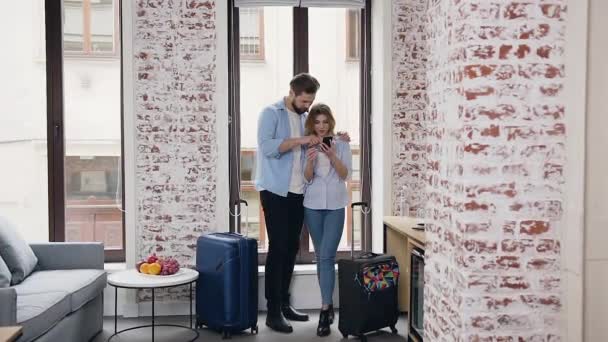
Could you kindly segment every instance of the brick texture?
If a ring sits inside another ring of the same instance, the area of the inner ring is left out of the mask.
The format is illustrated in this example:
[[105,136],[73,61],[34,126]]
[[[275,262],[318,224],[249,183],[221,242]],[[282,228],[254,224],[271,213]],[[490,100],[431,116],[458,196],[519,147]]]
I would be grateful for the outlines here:
[[[564,74],[565,0],[533,0],[525,2],[470,0],[429,0],[428,5],[406,0],[394,2],[394,83],[393,119],[395,128],[393,182],[397,199],[402,183],[416,189],[423,181],[426,185],[421,194],[410,195],[411,206],[420,206],[422,200],[431,213],[427,233],[425,280],[425,341],[560,341],[561,280],[560,267],[560,230],[564,192],[565,136],[563,87]],[[422,71],[426,76],[423,121],[412,114],[400,89],[409,89]],[[426,39],[425,55],[412,63],[405,51],[412,51],[419,33]],[[427,153],[422,160],[412,158],[414,147]],[[421,141],[413,142],[415,135]]]
[[[137,223],[136,246],[139,259],[153,252],[165,256],[173,256],[184,266],[193,266],[197,237],[204,232],[215,231],[217,142],[216,131],[216,62],[215,1],[174,0],[170,1],[137,1],[134,21],[135,115],[137,152],[136,159]],[[180,299],[184,289],[172,288],[156,296],[162,299]],[[149,299],[149,292],[142,291],[139,296],[142,300]]]
[[424,121],[427,117],[426,68],[428,54],[426,40],[425,8],[427,0],[393,1],[392,30],[393,51],[392,60],[393,79],[392,84],[393,93],[392,114],[392,132],[393,154],[392,173],[394,190],[392,211],[396,215],[402,215],[404,202],[408,204],[412,213],[418,208],[424,206],[425,200],[424,196],[426,183],[425,179],[427,166],[426,135],[424,128]]

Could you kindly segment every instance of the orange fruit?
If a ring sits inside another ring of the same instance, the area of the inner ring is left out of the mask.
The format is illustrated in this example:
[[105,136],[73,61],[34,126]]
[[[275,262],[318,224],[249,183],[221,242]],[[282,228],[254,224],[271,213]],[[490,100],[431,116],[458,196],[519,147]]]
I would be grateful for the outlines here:
[[148,273],[154,275],[159,275],[161,272],[161,266],[159,263],[155,262],[156,263],[149,264],[148,269]]
[[142,263],[140,266],[140,272],[146,274],[150,273],[149,272],[149,268],[150,264],[146,263]]

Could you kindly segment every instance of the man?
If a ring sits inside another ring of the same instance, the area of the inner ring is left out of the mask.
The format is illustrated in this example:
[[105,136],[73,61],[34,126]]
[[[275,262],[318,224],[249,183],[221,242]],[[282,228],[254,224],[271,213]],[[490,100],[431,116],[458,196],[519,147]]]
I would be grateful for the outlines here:
[[[288,320],[307,321],[309,315],[299,312],[290,305],[289,289],[299,245],[304,213],[303,205],[304,181],[302,163],[304,158],[303,147],[318,145],[321,141],[317,136],[303,136],[306,114],[313,102],[320,85],[316,79],[307,73],[297,74],[291,81],[289,95],[277,102],[263,109],[259,117],[257,138],[258,152],[256,187],[260,194],[268,234],[269,244],[265,268],[265,293],[268,311],[266,325],[276,331],[290,333],[294,330]],[[344,139],[349,140],[348,135],[344,135]]]

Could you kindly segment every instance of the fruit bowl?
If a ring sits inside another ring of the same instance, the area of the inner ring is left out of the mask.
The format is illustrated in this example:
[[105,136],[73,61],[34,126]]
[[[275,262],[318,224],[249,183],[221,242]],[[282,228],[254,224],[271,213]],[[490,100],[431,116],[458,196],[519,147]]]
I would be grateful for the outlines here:
[[150,276],[161,276],[166,277],[175,275],[180,273],[180,266],[176,259],[171,257],[166,257],[158,256],[154,253],[146,258],[138,262],[135,267],[138,272],[143,275]]
[[165,275],[157,274],[159,275],[152,274],[148,274],[139,272],[140,274],[141,275],[147,277],[157,277],[168,278],[178,276],[184,273],[184,272],[181,268],[180,270],[173,274]]

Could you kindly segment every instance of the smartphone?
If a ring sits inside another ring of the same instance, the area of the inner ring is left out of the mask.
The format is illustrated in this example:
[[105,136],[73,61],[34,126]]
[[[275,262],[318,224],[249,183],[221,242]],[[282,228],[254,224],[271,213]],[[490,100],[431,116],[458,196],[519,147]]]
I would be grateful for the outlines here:
[[331,147],[331,145],[333,138],[332,136],[327,136],[329,137],[324,137],[323,140],[323,144],[328,145],[326,146]]

